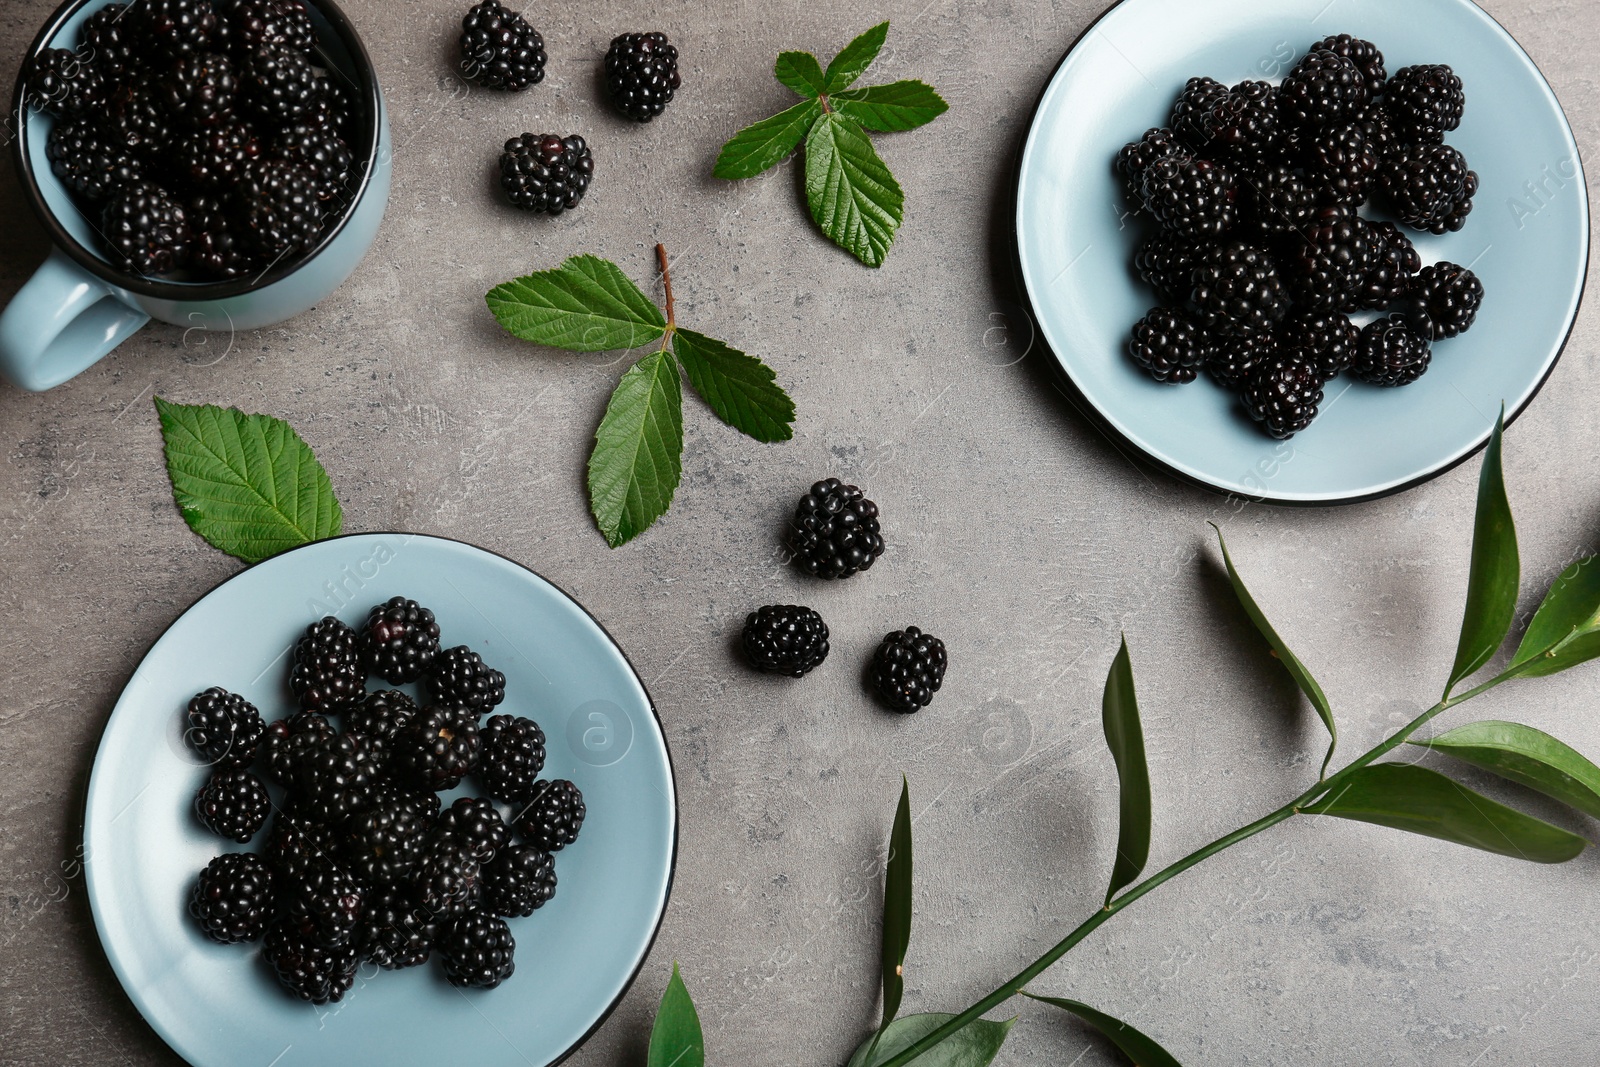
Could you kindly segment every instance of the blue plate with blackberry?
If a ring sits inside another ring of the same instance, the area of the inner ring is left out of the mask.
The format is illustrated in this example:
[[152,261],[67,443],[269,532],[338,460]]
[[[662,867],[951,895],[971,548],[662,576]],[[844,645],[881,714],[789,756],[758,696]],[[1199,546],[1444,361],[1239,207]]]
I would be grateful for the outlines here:
[[1100,426],[1176,476],[1219,492],[1284,504],[1341,504],[1398,492],[1446,471],[1485,445],[1501,407],[1512,420],[1530,403],[1560,356],[1576,316],[1588,263],[1589,213],[1584,174],[1570,127],[1546,81],[1509,34],[1470,0],[1416,0],[1407,4],[1331,6],[1324,0],[1122,0],[1090,27],[1067,53],[1040,98],[1019,162],[1016,214],[1019,276],[1044,341]]
[[307,545],[248,568],[199,599],[149,650],[110,715],[91,774],[84,817],[86,883],[97,929],[115,973],[145,1019],[190,1064],[456,1063],[544,1066],[562,1060],[602,1023],[639,971],[664,915],[676,857],[677,813],[673,771],[663,731],[641,681],[617,645],[580,605],[522,565],[467,544],[412,534],[356,534]]

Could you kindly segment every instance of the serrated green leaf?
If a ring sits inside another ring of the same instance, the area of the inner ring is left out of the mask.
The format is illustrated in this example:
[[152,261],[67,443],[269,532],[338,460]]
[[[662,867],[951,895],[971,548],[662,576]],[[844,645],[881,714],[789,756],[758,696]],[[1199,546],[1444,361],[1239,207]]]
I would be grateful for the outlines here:
[[1542,793],[1594,817],[1600,818],[1600,767],[1569,746],[1545,732],[1523,724],[1492,720],[1486,720],[1463,725],[1430,740],[1407,742],[1457,758]]
[[313,453],[289,424],[273,417],[206,405],[182,405],[155,397],[168,471],[178,508],[191,529],[217,549],[252,564],[295,547],[339,534],[343,514],[326,472]]
[[822,113],[821,103],[814,99],[804,101],[776,115],[746,127],[724,145],[714,166],[714,177],[735,180],[752,177],[776,165],[789,156],[799,145],[812,125]]
[[859,126],[835,112],[823,115],[812,127],[806,141],[806,182],[808,202],[813,219],[830,239],[869,266],[876,267],[882,264],[903,217],[904,193]]
[[[966,1025],[946,1039],[915,1058],[916,1067],[986,1067],[996,1057],[1015,1019],[997,1022],[978,1019]],[[948,1014],[928,1013],[902,1017],[891,1023],[882,1033],[881,1039],[874,1035],[861,1042],[847,1067],[874,1067],[885,1062],[954,1017]]]
[[1358,769],[1339,781],[1325,796],[1300,811],[1372,823],[1531,862],[1564,863],[1580,854],[1588,843],[1584,838],[1489,799],[1437,772],[1415,765],[1381,763]]
[[625,543],[653,524],[670,506],[681,475],[682,429],[681,392],[677,365],[669,353],[657,351],[645,356],[624,374],[611,397],[597,434],[588,469],[591,507],[598,526],[613,549]]
[[1480,474],[1467,600],[1455,660],[1444,692],[1448,696],[1458,682],[1476,672],[1492,658],[1505,639],[1514,617],[1520,582],[1520,561],[1514,524],[1504,484],[1501,456],[1504,414],[1502,410],[1486,450]]
[[705,1058],[702,1028],[696,1009],[680,975],[678,965],[674,962],[672,974],[661,1001],[653,1026],[648,1049],[647,1067],[704,1067]]
[[705,335],[679,328],[675,331],[674,350],[691,384],[722,421],[757,440],[768,443],[792,439],[795,409],[792,399],[776,382],[775,373],[760,360]]
[[571,257],[557,268],[534,273],[491,289],[486,298],[491,311],[505,329],[523,340],[562,349],[586,352],[636,348],[660,337],[666,329],[666,320],[654,303],[613,263],[589,254]]
[[913,875],[913,845],[908,782],[903,775],[903,786],[892,828],[885,879],[881,961],[882,967],[883,1017],[880,1029],[887,1027],[898,1014],[904,989],[903,967],[911,936]]
[[1118,891],[1138,877],[1148,860],[1151,835],[1151,790],[1132,670],[1125,636],[1107,676],[1103,696],[1102,722],[1104,734],[1118,771],[1120,800],[1119,833],[1115,862],[1105,900],[1108,904]]
[[1553,674],[1600,656],[1600,557],[1589,556],[1566,569],[1552,584],[1522,639],[1508,671],[1519,676],[1541,676]]
[[1039,995],[1023,990],[1022,994],[1036,1001],[1054,1006],[1073,1014],[1099,1031],[1139,1067],[1181,1067],[1179,1061],[1151,1038],[1124,1022],[1078,1001]]
[[780,54],[775,62],[774,75],[783,84],[801,96],[815,98],[824,91],[825,77],[819,62],[813,54],[802,51],[785,51]]
[[842,49],[828,65],[825,78],[825,91],[830,94],[846,89],[864,72],[877,57],[885,41],[890,23],[886,21],[865,31]]
[[837,110],[868,129],[887,132],[907,131],[925,124],[947,111],[949,105],[932,87],[919,80],[904,80],[840,92],[830,98]]

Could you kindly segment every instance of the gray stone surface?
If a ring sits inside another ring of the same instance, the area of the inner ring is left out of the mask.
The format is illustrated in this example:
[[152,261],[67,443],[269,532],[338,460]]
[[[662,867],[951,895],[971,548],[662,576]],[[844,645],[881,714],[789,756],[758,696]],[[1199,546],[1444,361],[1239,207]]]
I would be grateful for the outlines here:
[[[997,277],[1005,233],[996,220],[1010,153],[1045,76],[1100,3],[893,1],[869,14],[842,0],[796,5],[553,4],[537,14],[553,56],[548,82],[520,98],[465,92],[447,73],[452,27],[465,0],[349,0],[388,90],[397,139],[394,199],[376,249],[349,284],[319,309],[283,326],[224,338],[153,326],[76,381],[40,397],[0,387],[0,607],[8,640],[0,705],[0,1062],[24,1064],[175,1063],[120,990],[98,947],[80,881],[70,876],[83,788],[103,720],[145,648],[196,596],[240,567],[190,534],[172,504],[150,397],[237,405],[289,419],[322,456],[353,529],[406,528],[469,540],[529,564],[577,595],[622,640],[654,691],[677,755],[684,828],[676,889],[661,937],[636,989],[574,1064],[640,1064],[654,1002],[676,958],[702,1008],[711,1064],[841,1064],[875,1011],[876,863],[904,770],[917,814],[918,890],[906,1009],[958,1009],[1097,907],[1115,831],[1113,771],[1100,738],[1097,698],[1120,629],[1128,633],[1141,686],[1155,789],[1155,863],[1162,863],[1294,795],[1314,772],[1320,730],[1230,605],[1205,522],[1222,521],[1256,594],[1330,692],[1354,752],[1434,700],[1460,615],[1476,463],[1394,499],[1331,511],[1243,509],[1143,470],[1098,436],[1054,389]],[[1539,868],[1362,826],[1301,819],[1178,879],[1107,926],[1037,985],[1127,1016],[1191,1064],[1572,1064],[1593,1062],[1600,1039],[1600,858]],[[681,316],[770,360],[801,406],[795,441],[759,449],[689,404],[684,483],[666,521],[624,549],[609,552],[588,520],[581,478],[588,440],[619,368],[613,359],[540,352],[501,334],[481,305],[491,284],[578,252],[598,253],[647,278],[656,240],[673,250]],[[767,69],[780,48],[834,49],[878,14],[895,20],[884,75],[927,77],[955,106],[934,127],[883,146],[910,196],[909,220],[885,268],[871,273],[823,243],[804,220],[792,172],[741,185],[712,181],[708,163],[727,134],[785,101]],[[1589,312],[1540,399],[1509,434],[1507,462],[1529,576],[1541,583],[1597,540],[1597,318]],[[864,581],[804,587],[781,565],[774,537],[793,496],[830,472],[868,486],[888,517],[892,554]],[[600,178],[583,209],[554,223],[522,217],[490,199],[488,169],[499,140],[525,129],[585,132],[595,144]],[[1554,83],[1591,161],[1600,140],[1595,8],[1572,0],[1487,4]],[[634,129],[602,112],[592,69],[612,33],[644,25],[664,27],[686,50],[686,91],[664,121]],[[955,666],[933,708],[911,719],[876,712],[858,686],[857,665],[883,630],[912,622],[943,634]],[[834,660],[802,684],[753,677],[733,661],[729,642],[750,607],[802,598],[834,627]],[[1594,670],[1492,694],[1478,715],[1523,717],[1600,754]],[[1030,1005],[999,1062],[1116,1063],[1078,1026]],[[46,249],[9,166],[0,167],[0,301],[22,283]],[[54,0],[9,0],[0,9],[0,71],[7,79]],[[1593,835],[1594,826],[1519,796],[1545,815]]]

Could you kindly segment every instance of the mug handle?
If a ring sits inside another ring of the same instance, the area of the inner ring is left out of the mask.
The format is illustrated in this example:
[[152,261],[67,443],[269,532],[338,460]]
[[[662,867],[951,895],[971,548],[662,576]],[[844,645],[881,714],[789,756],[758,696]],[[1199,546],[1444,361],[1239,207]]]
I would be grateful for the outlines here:
[[0,373],[22,389],[39,393],[69,380],[97,362],[149,321],[149,315],[125,303],[103,282],[74,263],[56,248],[0,314]]

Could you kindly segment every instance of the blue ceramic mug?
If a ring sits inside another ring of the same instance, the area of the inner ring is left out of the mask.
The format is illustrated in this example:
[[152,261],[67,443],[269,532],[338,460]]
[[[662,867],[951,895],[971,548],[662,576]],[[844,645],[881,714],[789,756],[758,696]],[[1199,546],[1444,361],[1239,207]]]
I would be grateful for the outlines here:
[[0,374],[23,389],[43,392],[86,370],[152,318],[185,328],[224,331],[255,329],[290,319],[330,296],[353,272],[373,242],[390,196],[391,136],[382,95],[369,55],[347,18],[331,0],[307,0],[319,36],[317,61],[342,83],[353,105],[349,134],[356,167],[344,197],[344,212],[307,254],[253,275],[221,282],[180,282],[140,276],[116,269],[102,251],[94,221],[84,215],[52,170],[45,151],[54,117],[27,108],[22,85],[32,58],[46,48],[77,47],[83,21],[113,0],[67,0],[38,35],[23,62],[11,113],[14,157],[23,189],[54,244],[51,254],[0,315]]

